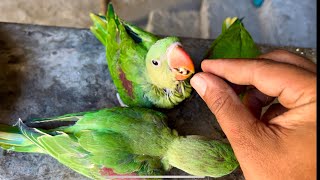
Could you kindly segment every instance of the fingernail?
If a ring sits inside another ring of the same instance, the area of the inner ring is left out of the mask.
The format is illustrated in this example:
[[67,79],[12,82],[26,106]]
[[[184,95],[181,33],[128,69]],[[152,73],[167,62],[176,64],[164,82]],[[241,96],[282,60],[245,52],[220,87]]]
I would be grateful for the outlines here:
[[195,75],[191,78],[190,82],[192,86],[198,93],[202,98],[205,94],[205,93],[207,86],[206,81],[200,76],[202,75]]

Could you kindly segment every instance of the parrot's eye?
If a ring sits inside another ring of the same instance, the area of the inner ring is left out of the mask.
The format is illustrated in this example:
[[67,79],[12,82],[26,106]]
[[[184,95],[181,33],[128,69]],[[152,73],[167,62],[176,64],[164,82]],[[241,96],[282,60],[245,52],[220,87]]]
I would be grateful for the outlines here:
[[159,66],[160,64],[160,62],[156,60],[152,60],[152,64],[155,66]]

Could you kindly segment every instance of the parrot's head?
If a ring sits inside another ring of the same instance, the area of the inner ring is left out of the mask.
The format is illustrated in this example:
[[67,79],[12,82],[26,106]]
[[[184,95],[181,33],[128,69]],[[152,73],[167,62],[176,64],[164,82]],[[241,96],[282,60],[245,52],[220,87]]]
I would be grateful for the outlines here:
[[172,89],[176,88],[178,84],[186,80],[195,72],[193,62],[188,54],[184,50],[179,42],[179,39],[175,37],[169,37],[158,40],[154,45],[153,44],[150,48],[146,56],[146,62],[147,74],[152,84],[159,88],[166,89]]

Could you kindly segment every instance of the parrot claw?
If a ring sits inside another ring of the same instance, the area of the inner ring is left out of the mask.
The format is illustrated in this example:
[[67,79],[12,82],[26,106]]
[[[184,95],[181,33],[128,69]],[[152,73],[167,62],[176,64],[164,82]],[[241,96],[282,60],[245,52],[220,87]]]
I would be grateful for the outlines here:
[[120,97],[119,93],[117,93],[116,96],[119,103],[121,107],[128,107],[125,103],[124,104]]

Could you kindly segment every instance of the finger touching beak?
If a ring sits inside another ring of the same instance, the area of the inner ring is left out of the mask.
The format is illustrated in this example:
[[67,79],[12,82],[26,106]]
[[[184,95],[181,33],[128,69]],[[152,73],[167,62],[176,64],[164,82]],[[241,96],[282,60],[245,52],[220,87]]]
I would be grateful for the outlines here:
[[181,46],[177,45],[176,45],[172,47],[168,53],[168,63],[170,68],[175,74],[175,78],[178,80],[184,80],[191,76],[195,71],[194,69],[194,65],[192,60],[190,57]]

